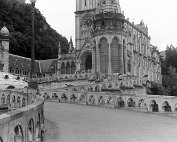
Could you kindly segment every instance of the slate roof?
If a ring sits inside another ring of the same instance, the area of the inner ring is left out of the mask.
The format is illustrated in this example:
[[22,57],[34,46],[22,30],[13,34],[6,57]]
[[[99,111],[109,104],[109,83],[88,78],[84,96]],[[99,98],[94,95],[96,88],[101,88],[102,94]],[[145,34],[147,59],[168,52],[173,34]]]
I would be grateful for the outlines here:
[[54,73],[56,71],[58,59],[50,59],[48,60],[41,60],[39,61],[40,67],[41,74],[42,73]]
[[[31,59],[29,58],[24,57],[12,54],[9,54],[9,68],[15,68],[13,69],[17,68],[21,70],[29,72],[30,71]],[[36,73],[54,73],[56,70],[58,59],[51,59],[47,60],[36,60],[35,63],[35,67]]]
[[[29,58],[27,58],[20,56],[12,54],[9,54],[9,68],[15,68],[13,69],[17,68],[24,71],[28,71],[29,73],[31,64],[31,59]],[[36,73],[40,73],[39,62],[40,61],[35,61],[35,67]]]

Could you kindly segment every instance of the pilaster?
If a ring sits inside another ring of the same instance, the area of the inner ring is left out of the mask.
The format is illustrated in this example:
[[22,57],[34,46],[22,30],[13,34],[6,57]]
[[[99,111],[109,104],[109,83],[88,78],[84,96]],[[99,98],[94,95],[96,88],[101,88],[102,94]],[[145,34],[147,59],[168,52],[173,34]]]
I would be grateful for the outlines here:
[[99,44],[99,40],[97,40],[96,43],[96,64],[97,68],[96,71],[99,72],[100,72],[100,57]]
[[124,73],[127,74],[127,46],[125,44],[123,48],[124,48],[123,52],[124,51],[123,55],[124,53]]
[[119,61],[120,65],[119,63],[120,68],[118,69],[120,69],[119,72],[123,74],[124,73],[124,69],[123,56],[123,45],[121,44],[118,45],[119,50],[118,55],[119,53],[119,57],[120,63]]
[[108,41],[108,49],[109,53],[108,64],[108,74],[111,74],[112,73],[112,69],[111,58],[111,38],[109,38]]

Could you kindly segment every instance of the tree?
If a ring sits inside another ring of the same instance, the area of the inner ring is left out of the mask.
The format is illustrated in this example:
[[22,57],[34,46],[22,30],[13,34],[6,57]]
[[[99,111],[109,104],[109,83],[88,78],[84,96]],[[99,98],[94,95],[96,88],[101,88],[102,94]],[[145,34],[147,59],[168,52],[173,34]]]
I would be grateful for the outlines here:
[[[6,27],[9,29],[10,33],[10,53],[22,56],[29,57],[30,59],[30,51],[32,38],[31,35],[31,19],[32,21],[31,14],[32,8],[30,4],[19,3],[18,1],[14,2],[4,0],[0,0],[0,27],[4,26],[4,22],[6,23]],[[53,29],[50,26],[47,22],[45,18],[40,12],[38,9],[35,9],[35,54],[36,54],[35,58],[38,60],[43,60],[47,59],[56,58],[58,57],[58,45],[60,40],[61,48],[61,52],[64,53],[68,53],[69,47],[68,40]]]
[[163,81],[162,79],[163,83],[163,84],[165,88],[169,88],[171,96],[172,95],[173,96],[177,96],[177,77],[176,68],[175,68],[171,66],[170,66],[168,71],[168,75],[164,76],[163,77]]

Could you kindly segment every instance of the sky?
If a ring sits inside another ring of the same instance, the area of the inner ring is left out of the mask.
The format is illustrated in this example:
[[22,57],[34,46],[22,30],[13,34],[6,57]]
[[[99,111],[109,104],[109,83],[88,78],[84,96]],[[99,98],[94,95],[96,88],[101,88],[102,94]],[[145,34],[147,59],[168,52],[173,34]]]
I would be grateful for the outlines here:
[[[151,38],[151,44],[155,46],[157,46],[160,51],[165,50],[167,46],[173,44],[176,48],[177,46],[177,7],[176,9],[177,4],[177,0],[123,0],[119,0],[121,8],[121,10],[125,12],[124,13],[125,17],[131,19],[129,20],[136,23],[134,24],[139,24],[142,19],[146,25],[147,24],[149,30],[149,34]],[[74,42],[75,38],[75,15],[74,13],[76,9],[76,0],[37,0],[36,5],[36,6],[46,18],[47,21],[51,26],[53,28],[59,33],[64,36],[68,39],[72,36]],[[30,0],[26,0],[27,2]]]

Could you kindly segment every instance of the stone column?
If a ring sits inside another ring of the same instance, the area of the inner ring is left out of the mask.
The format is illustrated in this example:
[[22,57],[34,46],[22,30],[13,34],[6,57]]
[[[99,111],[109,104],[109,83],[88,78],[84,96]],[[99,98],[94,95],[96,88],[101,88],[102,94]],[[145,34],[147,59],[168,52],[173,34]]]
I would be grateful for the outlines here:
[[108,61],[108,74],[111,74],[112,73],[112,69],[111,58],[111,40],[109,40],[108,43],[109,46],[108,49],[109,54],[108,58],[109,56]]
[[123,45],[121,44],[118,45],[119,51],[118,49],[119,53],[118,51],[119,56],[118,54],[119,58],[119,71],[120,73],[124,73],[124,69],[123,56]]
[[123,52],[124,50],[124,73],[127,74],[127,46],[122,47],[124,48]]
[[94,45],[92,53],[92,72],[95,73],[96,73],[96,47]]
[[97,40],[96,45],[96,68],[97,66],[96,71],[99,72],[100,72],[100,57],[99,46],[99,42]]

